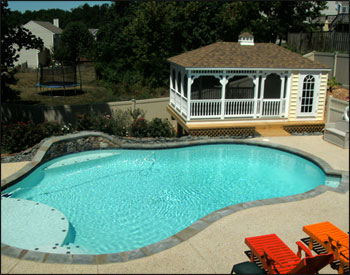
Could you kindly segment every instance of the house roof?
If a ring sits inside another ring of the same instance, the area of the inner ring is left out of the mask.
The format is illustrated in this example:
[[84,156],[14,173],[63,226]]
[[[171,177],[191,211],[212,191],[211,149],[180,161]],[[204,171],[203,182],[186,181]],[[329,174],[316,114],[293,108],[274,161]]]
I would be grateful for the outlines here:
[[239,38],[244,37],[254,38],[255,37],[251,34],[247,32],[243,32],[245,33],[242,33],[238,36]]
[[310,60],[298,54],[277,45],[270,43],[255,43],[254,46],[243,46],[236,42],[218,42],[185,53],[168,58],[169,62],[175,63],[181,66],[189,68],[266,68],[299,69],[329,69],[324,65]]
[[43,27],[56,34],[60,34],[62,33],[62,29],[59,28],[53,25],[52,23],[44,21],[32,21]]
[[88,28],[89,32],[91,32],[92,34],[96,34],[99,29],[91,29],[93,28],[89,29]]

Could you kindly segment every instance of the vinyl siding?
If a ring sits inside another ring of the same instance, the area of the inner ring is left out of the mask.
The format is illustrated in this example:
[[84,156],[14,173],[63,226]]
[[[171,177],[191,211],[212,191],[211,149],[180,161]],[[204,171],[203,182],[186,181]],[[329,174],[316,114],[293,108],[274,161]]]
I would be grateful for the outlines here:
[[320,82],[320,86],[318,100],[317,120],[324,120],[325,104],[327,94],[327,90],[328,74],[326,73],[322,73],[324,74],[321,74]]
[[294,121],[296,120],[297,106],[299,83],[299,76],[300,76],[298,72],[293,72],[291,75],[290,95],[289,104],[289,114],[288,121]]

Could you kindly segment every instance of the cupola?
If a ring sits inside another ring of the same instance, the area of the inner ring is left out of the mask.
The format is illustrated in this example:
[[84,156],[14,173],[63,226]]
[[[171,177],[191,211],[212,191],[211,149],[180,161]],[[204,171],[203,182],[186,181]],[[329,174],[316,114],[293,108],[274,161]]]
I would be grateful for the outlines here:
[[254,36],[252,34],[245,32],[243,33],[241,33],[238,38],[238,42],[239,42],[241,46],[254,46]]

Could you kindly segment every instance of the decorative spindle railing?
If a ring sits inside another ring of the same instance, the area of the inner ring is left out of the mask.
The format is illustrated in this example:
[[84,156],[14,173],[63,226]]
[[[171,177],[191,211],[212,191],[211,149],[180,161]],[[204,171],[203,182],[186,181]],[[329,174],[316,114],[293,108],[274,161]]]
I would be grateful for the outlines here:
[[[172,89],[170,91],[170,105],[187,119],[208,118],[219,118],[223,119],[227,118],[240,117],[254,118],[261,117],[282,117],[285,113],[286,103],[286,99],[256,99],[252,98],[238,99],[191,99],[188,106],[188,99]],[[190,110],[187,109],[189,105]],[[248,88],[246,92],[249,92]]]

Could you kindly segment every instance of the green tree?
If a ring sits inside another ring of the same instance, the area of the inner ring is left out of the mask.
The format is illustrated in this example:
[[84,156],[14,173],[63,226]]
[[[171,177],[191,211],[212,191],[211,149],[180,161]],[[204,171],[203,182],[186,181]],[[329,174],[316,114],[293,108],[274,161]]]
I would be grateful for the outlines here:
[[22,49],[43,49],[43,43],[41,39],[36,37],[28,30],[20,26],[15,25],[14,21],[8,21],[7,18],[11,15],[11,11],[6,7],[8,6],[7,1],[1,1],[1,97],[3,101],[7,101],[12,99],[16,99],[14,92],[10,89],[9,85],[16,84],[17,80],[15,77],[16,69],[14,69],[14,63],[18,60],[19,56],[18,51]]
[[116,2],[108,7],[104,21],[100,29],[97,40],[95,69],[98,77],[112,84],[123,83],[130,85],[137,83],[141,86],[164,87],[168,84],[169,66],[166,58],[219,41],[237,41],[238,35],[244,31],[250,31],[254,36],[256,42],[268,42],[275,43],[277,37],[287,39],[288,32],[313,30],[312,20],[319,15],[324,6],[324,1],[237,1],[224,2],[220,1],[153,1],[130,1],[126,2]]
[[265,21],[264,25],[269,38],[269,41],[275,42],[277,37],[280,37],[280,43],[282,39],[287,40],[288,36],[288,32],[312,32],[316,29],[315,24],[311,22],[316,18],[320,16],[322,10],[326,9],[326,1],[275,1],[269,2],[261,1],[259,4],[259,10],[264,13]]
[[94,39],[92,35],[89,31],[85,24],[78,22],[70,22],[67,26],[62,32],[58,48],[54,51],[54,58],[59,61],[67,61],[78,62],[81,57],[86,57],[84,58],[92,59],[93,48],[94,44]]
[[104,19],[106,23],[101,26],[97,34],[97,41],[95,51],[95,69],[97,78],[106,80],[113,83],[132,82],[132,74],[128,72],[132,71],[132,63],[129,58],[132,58],[132,45],[131,45],[133,37],[127,36],[125,31],[131,20],[131,11],[135,8],[134,3],[127,1],[123,1],[119,2],[114,2],[107,11]]

